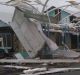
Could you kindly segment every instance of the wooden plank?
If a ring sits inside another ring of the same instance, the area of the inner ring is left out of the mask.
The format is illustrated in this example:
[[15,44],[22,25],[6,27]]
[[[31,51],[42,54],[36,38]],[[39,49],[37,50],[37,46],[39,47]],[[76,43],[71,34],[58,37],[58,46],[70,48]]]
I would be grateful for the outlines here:
[[24,70],[30,69],[30,67],[20,66],[9,65],[6,65],[2,67],[8,68],[12,68],[21,69],[26,69]]
[[47,59],[42,60],[41,58],[41,60],[35,59],[2,59],[1,58],[0,63],[32,63],[30,64],[35,63],[39,64],[44,63],[80,63],[80,59],[51,59],[47,60],[49,59],[45,60]]

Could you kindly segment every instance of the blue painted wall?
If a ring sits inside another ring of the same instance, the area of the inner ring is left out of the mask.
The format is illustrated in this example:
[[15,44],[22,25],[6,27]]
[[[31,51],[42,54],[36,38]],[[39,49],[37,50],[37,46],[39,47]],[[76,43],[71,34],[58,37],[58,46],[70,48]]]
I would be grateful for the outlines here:
[[53,16],[54,18],[55,14],[55,11],[53,9],[50,13],[49,11],[49,16]]
[[66,16],[70,15],[70,14],[64,11],[61,11],[61,19],[66,17]]

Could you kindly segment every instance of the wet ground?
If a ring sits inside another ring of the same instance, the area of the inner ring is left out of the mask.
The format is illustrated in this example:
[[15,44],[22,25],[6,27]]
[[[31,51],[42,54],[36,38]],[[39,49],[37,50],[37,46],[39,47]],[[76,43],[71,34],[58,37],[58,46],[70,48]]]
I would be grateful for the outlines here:
[[51,74],[44,74],[47,75],[80,75],[80,70],[76,70],[78,71],[74,71],[62,72]]
[[[13,69],[4,68],[0,68],[0,75],[20,75],[22,73],[21,70]],[[75,70],[77,71],[70,71],[62,72],[51,74],[42,74],[45,75],[80,75],[80,70]]]
[[21,72],[22,74],[22,70],[12,69],[6,68],[2,68],[1,66],[0,71],[0,75],[20,75]]
[[[18,75],[22,74],[23,70],[14,69],[8,68],[3,68],[1,65],[0,68],[0,75]],[[80,70],[75,70],[77,71],[72,71],[62,72],[51,74],[43,74],[46,75],[80,75]],[[76,68],[74,67],[79,68],[80,66],[80,64],[68,64],[66,65],[65,66],[72,68],[70,67],[74,68],[72,67]],[[63,65],[59,64],[58,63],[57,67],[61,67]],[[40,66],[36,64],[36,67],[40,67]],[[54,66],[53,66],[51,67],[56,67]],[[32,66],[33,66],[33,65],[32,64]],[[34,66],[35,66],[35,65],[34,64]]]

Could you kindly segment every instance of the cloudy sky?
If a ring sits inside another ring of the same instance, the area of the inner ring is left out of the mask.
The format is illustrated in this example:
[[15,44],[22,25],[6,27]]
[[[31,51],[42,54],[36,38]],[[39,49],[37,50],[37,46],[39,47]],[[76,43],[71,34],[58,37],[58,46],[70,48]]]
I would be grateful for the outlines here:
[[[13,16],[14,11],[14,7],[2,5],[0,5],[0,20],[1,20],[7,23],[11,21]],[[4,2],[8,0],[0,0],[0,2]]]
[[[14,7],[2,5],[0,5],[0,19],[8,23],[9,22],[10,22],[13,16],[14,11]],[[60,7],[59,6],[70,4],[66,1],[70,1],[68,0],[50,0],[48,3],[47,8],[51,7],[52,6]],[[70,7],[68,8],[66,9],[74,12],[79,11],[78,9],[72,7]],[[34,5],[40,12],[42,8],[42,6],[41,5]],[[5,2],[9,0],[7,0],[0,0],[0,2]],[[43,4],[45,1],[45,0],[41,0]],[[75,0],[76,2],[80,2],[80,0]],[[33,2],[32,2],[31,4],[37,4]],[[35,0],[30,0],[33,1]]]

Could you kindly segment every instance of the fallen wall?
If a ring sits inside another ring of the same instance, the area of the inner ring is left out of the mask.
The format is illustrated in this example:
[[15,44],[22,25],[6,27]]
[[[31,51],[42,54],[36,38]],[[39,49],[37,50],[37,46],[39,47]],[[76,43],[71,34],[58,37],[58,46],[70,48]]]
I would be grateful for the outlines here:
[[34,57],[37,53],[43,46],[45,41],[44,40],[38,31],[34,23],[31,22],[27,20],[28,19],[24,17],[24,13],[17,9],[16,8],[15,12],[12,22],[11,21],[10,25],[15,33],[16,33],[16,35],[20,41],[23,46],[30,56],[30,57]]

